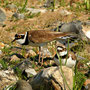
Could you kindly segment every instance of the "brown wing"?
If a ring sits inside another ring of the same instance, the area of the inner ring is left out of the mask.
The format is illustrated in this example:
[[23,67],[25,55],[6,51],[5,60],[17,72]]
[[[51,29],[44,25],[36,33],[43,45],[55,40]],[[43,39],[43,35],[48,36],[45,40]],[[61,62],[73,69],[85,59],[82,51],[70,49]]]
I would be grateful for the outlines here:
[[58,38],[59,37],[63,36],[67,36],[69,34],[67,33],[58,32],[54,32],[47,30],[31,30],[33,31],[29,31],[29,40],[30,40],[35,43],[38,43],[49,42]]
[[73,55],[71,56],[73,60],[76,60],[76,57],[74,53],[69,51],[69,54]]

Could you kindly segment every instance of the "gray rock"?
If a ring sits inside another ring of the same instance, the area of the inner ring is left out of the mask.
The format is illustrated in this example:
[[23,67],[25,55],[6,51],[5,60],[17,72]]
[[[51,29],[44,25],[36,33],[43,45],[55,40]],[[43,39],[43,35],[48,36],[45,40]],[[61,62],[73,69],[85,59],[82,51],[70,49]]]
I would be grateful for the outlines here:
[[28,78],[32,76],[34,76],[38,73],[32,68],[32,65],[30,61],[28,60],[30,59],[27,59],[23,61],[14,67],[14,69],[18,67],[22,72],[22,74],[26,76]]
[[14,13],[13,16],[18,19],[24,19],[25,18],[24,14]]
[[[66,89],[67,90],[69,90],[67,86],[66,85],[66,83],[65,83],[63,78],[62,75],[60,68],[56,67],[50,67],[45,69],[44,69],[34,77],[33,76],[32,81],[31,79],[29,83],[33,86],[32,87],[33,89],[38,90],[42,87],[43,87],[43,90],[50,90],[51,86],[52,87],[56,90],[61,90],[61,89],[65,90],[66,87]],[[73,83],[73,73],[72,69],[69,68],[65,66],[62,66],[62,69],[64,73],[66,80],[70,88],[72,89]]]
[[25,68],[25,74],[26,72],[28,79],[32,74],[34,76],[38,73],[32,68],[27,68],[26,70]]
[[[54,0],[46,0],[45,4],[43,5],[46,7],[50,7],[54,5]],[[55,4],[56,2],[56,0],[55,0]]]
[[13,55],[12,57],[11,55],[11,60],[9,61],[19,61],[21,59],[19,58],[15,55]]
[[26,52],[25,57],[26,58],[27,58],[31,56],[34,57],[32,56],[36,56],[36,53],[32,50],[30,50]]
[[39,13],[44,13],[48,10],[44,9],[38,9],[30,8],[26,8],[26,10],[32,13],[36,13],[34,14]]
[[71,15],[72,13],[66,10],[60,10],[60,14],[63,16]]
[[2,50],[0,50],[0,56],[2,54]]
[[17,6],[12,3],[13,4],[9,4],[5,7],[7,8],[12,9],[17,9]]
[[0,69],[2,69],[2,67],[3,67],[1,63],[0,64]]
[[17,77],[12,69],[8,70],[0,70],[0,87],[4,86],[3,87],[3,88],[7,85],[11,85],[9,84],[16,82],[18,79],[18,77]]
[[0,9],[0,22],[4,22],[6,19],[6,15],[2,9]]
[[15,87],[16,86],[15,90],[32,90],[32,86],[26,81],[24,80],[20,80],[16,83]]
[[52,55],[48,49],[43,47],[41,47],[42,49],[41,48],[41,52],[43,56],[44,57],[52,57]]
[[30,59],[26,59],[24,60],[15,66],[14,69],[17,67],[23,71],[27,69],[28,68],[32,68],[32,65],[30,61],[28,60]]
[[80,21],[73,21],[75,22],[64,23],[59,26],[53,30],[56,31],[58,28],[58,31],[63,32],[72,32],[78,35],[78,38],[83,40],[88,41],[87,37],[86,36],[82,30],[82,22]]
[[84,25],[90,26],[90,21],[85,21],[87,22],[82,22],[83,26]]

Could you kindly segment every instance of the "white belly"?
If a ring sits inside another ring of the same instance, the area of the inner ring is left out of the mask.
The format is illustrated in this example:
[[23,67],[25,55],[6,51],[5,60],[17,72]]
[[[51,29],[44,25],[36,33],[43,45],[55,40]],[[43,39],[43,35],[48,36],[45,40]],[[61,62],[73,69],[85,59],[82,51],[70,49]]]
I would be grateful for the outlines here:
[[[65,61],[66,62],[66,66],[71,68],[75,66],[76,62],[76,60],[72,60],[72,58],[70,56],[67,60],[67,63],[66,60],[66,59],[61,59],[62,65],[65,65]],[[56,63],[59,67],[60,63],[59,59],[54,58],[55,63]]]

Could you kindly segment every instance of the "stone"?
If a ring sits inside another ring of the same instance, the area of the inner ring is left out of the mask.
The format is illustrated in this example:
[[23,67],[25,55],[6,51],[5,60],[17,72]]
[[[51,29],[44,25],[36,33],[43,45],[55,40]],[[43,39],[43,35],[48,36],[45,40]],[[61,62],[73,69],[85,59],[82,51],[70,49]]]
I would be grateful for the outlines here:
[[34,76],[38,73],[32,68],[27,68],[26,70],[25,68],[25,74],[26,72],[28,79],[32,74]]
[[32,90],[32,86],[26,81],[24,80],[21,80],[17,81],[17,82],[15,86],[16,87],[15,90]]
[[1,63],[0,64],[0,69],[2,69],[2,67],[3,67]]
[[[63,32],[72,32],[76,34],[77,34],[79,40],[80,39],[81,39],[85,41],[89,41],[88,40],[85,34],[82,29],[82,22],[80,21],[75,21],[67,23],[62,23],[61,25],[54,29],[55,32],[58,28],[58,31]],[[75,40],[78,38],[76,37],[75,36],[76,39]]]
[[44,13],[48,10],[44,9],[38,9],[30,8],[26,8],[26,10],[32,13],[36,13],[34,14],[39,13]]
[[0,22],[4,22],[6,19],[6,15],[3,9],[0,9]]
[[65,10],[60,10],[60,14],[63,16],[71,15],[72,13],[64,9]]
[[15,12],[12,16],[18,19],[24,19],[25,18],[24,14],[16,13]]
[[1,42],[0,43],[0,49],[3,49],[5,46],[5,44]]
[[36,54],[33,50],[32,50],[30,50],[28,51],[27,52],[25,55],[25,58],[31,57],[32,55],[32,57],[37,55]]
[[81,90],[89,90],[90,88],[90,79],[87,79],[84,83],[83,87],[84,86],[85,87]]
[[[64,90],[66,88],[66,90],[69,90],[62,76],[62,75],[61,71],[59,67],[50,67],[45,69],[44,69],[36,75],[36,76],[31,79],[30,79],[29,83],[31,84],[33,89],[37,90],[41,89],[40,88],[41,85],[44,89],[42,90],[50,90],[51,86],[52,87],[56,90]],[[64,75],[68,84],[71,89],[72,90],[73,84],[73,73],[72,69],[69,68],[65,66],[62,66],[62,69],[64,73]],[[65,88],[64,87],[65,85]],[[56,89],[57,88],[59,89]]]
[[29,59],[30,58],[26,59],[21,62],[14,67],[14,69],[17,67],[23,71],[24,71],[28,68],[32,68],[32,65]]
[[88,31],[84,34],[90,39],[90,31]]
[[13,55],[12,57],[11,55],[11,60],[9,61],[19,61],[21,59],[19,58],[15,55]]
[[52,57],[52,55],[48,49],[46,48],[41,47],[41,52],[44,58],[45,57]]
[[12,10],[13,9],[17,9],[17,6],[12,3],[13,4],[9,4],[5,7],[11,9]]
[[17,77],[12,69],[8,69],[10,70],[0,70],[0,88],[4,88],[6,85],[11,85],[11,84],[16,82],[18,79],[18,77]]
[[2,55],[2,50],[0,50],[0,55]]
[[2,42],[0,42],[0,49],[3,49],[5,47],[9,47],[9,45],[5,44]]

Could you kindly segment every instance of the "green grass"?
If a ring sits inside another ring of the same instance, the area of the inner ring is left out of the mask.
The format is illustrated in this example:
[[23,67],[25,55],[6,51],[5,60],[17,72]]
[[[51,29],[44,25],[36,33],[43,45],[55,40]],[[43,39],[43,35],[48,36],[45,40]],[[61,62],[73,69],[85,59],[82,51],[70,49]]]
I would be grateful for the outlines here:
[[40,14],[40,12],[36,13],[30,13],[27,15],[26,16],[27,18],[31,18],[38,17]]
[[8,47],[4,47],[2,50],[3,53],[8,56],[9,55],[10,55],[11,50],[10,49],[12,48]]
[[59,5],[64,7],[65,5],[66,7],[66,3],[65,0],[61,0],[59,4]]
[[19,78],[20,79],[22,79],[22,70],[17,67],[14,69],[14,71]]
[[2,66],[2,69],[7,69],[8,68],[8,64],[4,59],[0,59],[0,62]]

